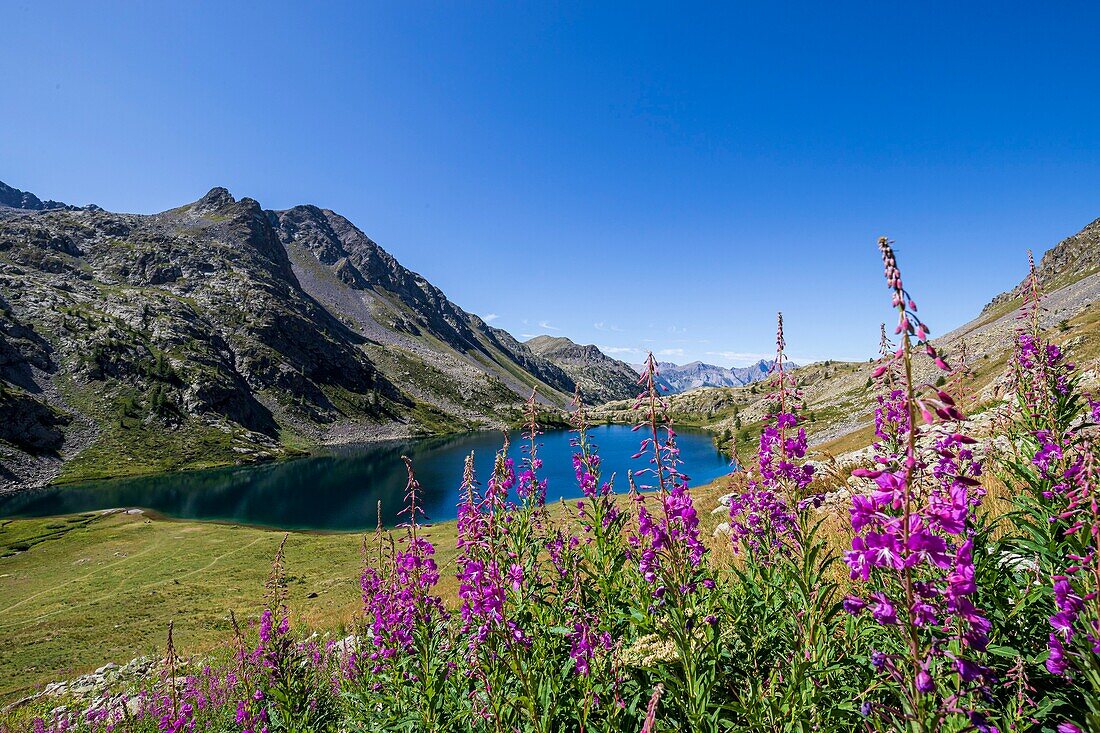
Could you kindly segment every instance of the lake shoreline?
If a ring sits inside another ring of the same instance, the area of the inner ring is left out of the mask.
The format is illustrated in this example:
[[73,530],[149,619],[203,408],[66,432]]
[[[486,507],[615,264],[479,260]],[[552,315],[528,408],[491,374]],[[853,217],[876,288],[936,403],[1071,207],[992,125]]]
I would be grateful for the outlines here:
[[[60,461],[54,456],[42,456],[37,460],[55,462],[54,466],[44,467],[40,474],[45,478],[40,481],[6,484],[0,485],[0,497],[8,496],[38,490],[82,484],[92,481],[107,481],[160,476],[175,476],[221,468],[258,466],[297,460],[325,455],[328,449],[345,446],[366,445],[400,440],[459,436],[490,432],[502,432],[516,428],[487,427],[473,430],[433,433],[417,433],[407,429],[406,425],[393,423],[385,426],[379,425],[365,430],[360,424],[351,429],[346,427],[326,433],[319,441],[309,443],[303,448],[283,446],[285,453],[276,457],[247,460],[223,461],[215,460],[200,466],[191,466],[165,471],[161,470],[122,472],[91,479],[81,477],[63,478],[65,463],[76,458],[77,454]],[[564,429],[564,423],[542,427],[552,430]],[[624,422],[609,422],[605,424],[628,424]]]
[[[317,446],[308,454],[280,460],[59,484],[0,495],[0,516],[15,518],[48,517],[116,509],[138,509],[169,520],[179,519],[284,531],[334,533],[372,531],[377,524],[375,504],[382,501],[384,527],[397,525],[408,476],[400,456],[410,455],[425,493],[427,515],[438,522],[454,518],[461,499],[458,492],[464,458],[474,452],[483,485],[492,470],[493,458],[505,442],[503,434],[493,429],[420,437],[389,437],[363,442]],[[539,437],[544,477],[550,480],[548,503],[580,495],[571,466],[571,431],[549,429]],[[607,479],[617,470],[616,487],[623,488],[628,470],[638,471],[646,467],[629,457],[636,451],[638,436],[626,425],[599,425],[590,429],[595,441],[602,446]],[[710,431],[686,427],[681,434],[681,448],[705,483],[728,469],[728,460],[715,449]],[[518,465],[523,457],[521,431],[510,431],[510,456]]]

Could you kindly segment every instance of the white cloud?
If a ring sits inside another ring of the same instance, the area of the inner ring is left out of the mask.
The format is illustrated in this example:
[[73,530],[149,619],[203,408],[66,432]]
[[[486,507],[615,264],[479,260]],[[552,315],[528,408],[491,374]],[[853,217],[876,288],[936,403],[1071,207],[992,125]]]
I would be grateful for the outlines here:
[[640,354],[644,353],[642,350],[634,347],[627,347],[607,346],[599,345],[598,348],[604,353],[609,355],[624,354],[622,355],[633,354]]
[[762,359],[771,359],[775,354],[766,354],[750,352],[722,351],[707,351],[705,355],[712,356],[716,356],[734,362],[741,362],[745,364],[757,362]]
[[600,321],[593,324],[593,326],[596,330],[603,331],[622,332],[622,329],[614,325],[608,324],[604,321]]
[[539,327],[551,331],[560,331],[561,329],[557,327],[552,325],[547,321],[543,320],[538,323]]
[[661,356],[683,356],[685,352],[683,348],[667,348],[656,352],[656,355]]
[[499,318],[498,314],[494,313],[488,313],[481,319],[487,323],[491,323]]
[[[764,360],[769,361],[775,357],[774,352],[765,353],[728,351],[706,351],[705,355],[717,357],[721,360],[730,362],[732,366],[746,366]],[[787,359],[799,365],[805,365],[824,360],[818,357],[795,355],[787,355]]]
[[528,339],[535,338],[538,334],[527,333],[524,333],[520,334],[522,339]]

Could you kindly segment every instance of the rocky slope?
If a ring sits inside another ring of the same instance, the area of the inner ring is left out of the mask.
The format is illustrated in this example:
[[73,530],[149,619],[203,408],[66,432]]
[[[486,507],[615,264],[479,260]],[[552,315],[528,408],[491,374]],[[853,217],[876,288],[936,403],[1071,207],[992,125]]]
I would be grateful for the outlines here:
[[637,374],[630,365],[607,356],[594,345],[580,345],[567,338],[542,335],[526,341],[525,345],[534,353],[543,357],[563,370],[579,387],[582,400],[589,405],[600,404],[608,401],[632,398],[637,391]]
[[[1055,246],[1044,255],[1036,271],[1043,288],[1041,322],[1082,370],[1085,388],[1100,391],[1100,219]],[[978,317],[933,341],[960,371],[954,391],[962,395],[969,413],[980,414],[1002,403],[1011,386],[1008,371],[1017,325],[1016,317],[1025,282],[992,300]],[[876,362],[840,362],[826,361],[794,370],[805,399],[807,428],[812,444],[823,452],[840,453],[866,446],[872,438],[874,397],[871,378]],[[669,396],[671,412],[680,423],[706,427],[715,431],[720,445],[750,457],[769,407],[768,382],[739,387],[702,387]],[[629,401],[610,403],[593,412],[593,420],[631,421]],[[926,383],[936,381],[943,375],[926,357],[918,356],[915,362],[915,380]],[[670,378],[663,364],[661,378]],[[1021,252],[1022,271],[1027,262]]]
[[430,283],[405,268],[341,216],[309,206],[276,213],[218,187],[194,203],[154,215],[114,214],[95,207],[75,208],[2,185],[0,192],[0,419],[0,487],[17,488],[61,477],[72,479],[267,459],[316,443],[504,424],[519,413],[521,402],[535,387],[548,404],[565,404],[575,385],[568,375],[503,332],[458,308]]
[[[485,385],[471,384],[483,376],[493,377],[489,392],[479,396],[483,402],[492,399],[501,382],[518,394],[529,394],[532,388],[540,387],[545,399],[573,392],[574,383],[560,368],[534,354],[505,331],[488,326],[484,321],[453,304],[438,288],[406,268],[341,215],[309,205],[268,214],[287,252],[303,289],[354,330],[373,343],[400,347],[452,380],[451,392],[486,390]],[[468,394],[447,404],[458,411],[473,395]],[[438,383],[409,384],[420,390],[439,387]]]
[[[1076,282],[1100,271],[1100,219],[1097,219],[1077,233],[1063,240],[1046,252],[1040,261],[1037,268],[1038,279],[1044,291],[1051,292]],[[982,312],[987,313],[1002,305],[1024,296],[1028,278],[1024,278],[1016,287],[995,297]]]

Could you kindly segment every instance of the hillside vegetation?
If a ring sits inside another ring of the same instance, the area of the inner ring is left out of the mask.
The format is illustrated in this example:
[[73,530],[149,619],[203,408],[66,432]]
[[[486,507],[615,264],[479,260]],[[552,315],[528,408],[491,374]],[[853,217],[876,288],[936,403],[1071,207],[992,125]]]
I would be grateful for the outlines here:
[[[1048,251],[1035,271],[1039,282],[1047,289],[1040,313],[1040,324],[1080,368],[1084,389],[1100,389],[1100,219]],[[825,361],[794,369],[805,405],[805,425],[811,446],[822,455],[840,455],[867,447],[873,436],[875,393],[871,378],[877,363]],[[976,318],[931,342],[959,365],[958,386],[976,399],[979,411],[1002,404],[1009,388],[1009,364],[1026,281],[995,298]],[[754,450],[766,416],[773,408],[766,383],[742,387],[700,388],[668,396],[670,410],[677,423],[712,430],[721,449],[746,456]],[[601,405],[592,411],[594,421],[630,422],[632,400],[620,400]],[[917,362],[916,380],[934,383],[942,380],[931,363]]]

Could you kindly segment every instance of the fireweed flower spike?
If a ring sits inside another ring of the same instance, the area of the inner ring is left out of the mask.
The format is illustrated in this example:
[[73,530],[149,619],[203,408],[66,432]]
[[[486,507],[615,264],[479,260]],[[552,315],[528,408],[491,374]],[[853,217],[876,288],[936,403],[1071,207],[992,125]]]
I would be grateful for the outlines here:
[[[761,625],[784,626],[790,630],[783,654],[761,667],[772,667],[761,682],[747,690],[747,697],[771,700],[762,707],[770,713],[757,723],[761,729],[782,729],[788,716],[797,716],[807,730],[821,729],[828,721],[821,711],[826,703],[819,680],[828,673],[837,658],[830,640],[837,616],[836,585],[829,572],[838,557],[818,531],[823,520],[816,511],[822,498],[809,494],[815,468],[806,462],[807,436],[800,419],[802,396],[793,373],[787,369],[783,315],[777,314],[776,354],[768,397],[769,411],[760,439],[756,465],[748,468],[744,489],[729,496],[730,530],[734,551],[743,556],[733,571],[744,591],[768,617],[760,619]],[[791,698],[798,698],[798,713],[789,708]]]
[[507,498],[514,484],[515,477],[512,460],[507,457],[507,439],[504,447],[497,455],[493,473],[483,496],[478,494],[474,477],[472,455],[467,461],[464,489],[466,500],[459,508],[459,528],[458,545],[460,554],[457,560],[461,617],[463,622],[463,632],[469,634],[468,646],[472,653],[485,641],[493,629],[504,622],[504,570],[497,559],[498,549],[502,547]]
[[655,729],[657,709],[661,697],[664,691],[663,685],[659,684],[654,688],[646,709],[646,714],[641,733],[650,733]]
[[780,312],[777,318],[776,357],[772,370],[774,381],[769,400],[775,407],[775,414],[770,416],[760,438],[756,469],[745,490],[730,497],[730,532],[736,552],[745,547],[765,562],[770,553],[783,550],[793,533],[798,519],[792,507],[802,501],[804,492],[812,480],[814,468],[800,463],[807,453],[807,438],[804,428],[798,427],[799,420],[797,416],[799,393],[793,376],[786,371],[785,342],[783,330],[783,317]]
[[1017,316],[1015,355],[1013,375],[1016,383],[1017,405],[1025,428],[1037,436],[1049,438],[1048,443],[1057,443],[1070,427],[1070,418],[1075,418],[1080,407],[1077,392],[1077,379],[1074,375],[1074,365],[1066,362],[1062,350],[1044,336],[1042,328],[1042,296],[1033,257],[1029,251],[1030,272],[1024,302]]
[[581,532],[567,538],[559,534],[548,543],[548,550],[556,570],[556,588],[568,615],[569,656],[579,679],[584,703],[578,716],[581,728],[585,730],[590,712],[599,702],[599,691],[610,680],[612,696],[605,701],[612,719],[619,713],[620,674],[615,665],[615,643],[627,630],[621,619],[630,606],[623,595],[623,587],[618,581],[628,560],[622,529],[628,515],[617,506],[612,485],[614,476],[607,482],[602,481],[601,461],[597,446],[590,439],[586,409],[578,389],[573,402],[573,466],[578,485],[584,498],[576,503],[575,521]]
[[1048,655],[1044,666],[1053,675],[1072,680],[1087,702],[1081,721],[1088,731],[1100,727],[1100,714],[1096,703],[1100,698],[1100,684],[1095,673],[1100,666],[1100,524],[1100,452],[1090,438],[1075,438],[1071,434],[1056,458],[1040,461],[1038,456],[1050,450],[1051,443],[1045,443],[1032,463],[1043,463],[1039,471],[1043,484],[1049,487],[1044,498],[1051,514],[1048,521],[1054,532],[1057,551],[1052,557],[1055,566],[1050,582],[1053,599],[1053,613],[1049,616]]
[[[968,708],[966,703],[979,704],[984,672],[969,656],[985,650],[990,624],[973,602],[973,514],[981,499],[975,476],[980,467],[969,454],[968,445],[973,442],[956,427],[965,419],[948,394],[928,387],[923,395],[913,381],[913,353],[919,350],[930,357],[941,370],[948,365],[927,338],[930,331],[916,314],[916,303],[903,286],[901,273],[890,242],[883,237],[879,241],[887,284],[899,319],[896,331],[901,340],[891,363],[876,371],[884,388],[891,369],[897,369],[902,384],[880,400],[876,416],[876,470],[859,469],[852,474],[875,480],[869,495],[854,495],[851,516],[854,539],[846,558],[853,579],[868,586],[866,593],[849,598],[844,608],[858,614],[869,608],[873,620],[896,633],[906,654],[896,656],[884,655],[879,667],[899,689],[900,719],[893,722],[925,731],[938,728],[949,716],[966,716],[972,720],[981,713]],[[937,430],[931,450],[920,445],[912,417],[918,413]]]
[[[479,684],[472,696],[479,716],[500,725],[511,716],[519,715],[538,730],[543,730],[548,721],[538,713],[539,687],[551,677],[534,673],[533,659],[542,659],[533,645],[546,640],[537,633],[542,627],[538,616],[543,607],[537,593],[546,588],[539,556],[546,544],[545,481],[539,478],[537,406],[534,393],[527,403],[522,463],[518,480],[512,460],[507,455],[508,442],[498,454],[485,494],[479,497],[473,482],[472,468],[467,471],[466,500],[460,508],[458,574],[462,636],[466,637],[466,665],[468,676]],[[520,500],[516,505],[507,498],[514,487]]]
[[542,465],[542,461],[538,457],[538,436],[542,435],[537,422],[538,410],[536,398],[536,391],[533,389],[526,405],[526,419],[525,434],[526,444],[522,448],[524,455],[522,462],[522,469],[517,481],[516,492],[520,499],[536,507],[540,507],[545,504],[546,488],[546,481],[537,479],[537,473]]
[[1047,586],[1048,617],[1046,671],[1066,682],[1084,702],[1076,713],[1085,731],[1100,727],[1100,679],[1097,675],[1100,646],[1100,568],[1097,551],[1100,522],[1098,511],[1095,432],[1080,390],[1080,377],[1061,349],[1043,331],[1044,312],[1038,273],[1029,251],[1029,272],[1023,305],[1018,313],[1013,371],[1016,401],[1012,440],[1015,456],[1007,463],[1024,488],[1014,496],[1019,524],[1028,529],[1018,551],[1036,555],[1036,577]]
[[288,610],[286,606],[285,548],[288,535],[284,535],[275,556],[267,586],[269,593],[268,607],[260,618],[258,643],[241,664],[248,671],[239,678],[236,687],[236,720],[243,730],[264,731],[273,721],[294,719],[305,729],[324,727],[335,713],[332,695],[319,697],[309,691],[320,686],[331,687],[330,658],[314,645],[299,643],[291,636]]
[[638,552],[640,571],[647,582],[657,582],[663,571],[680,578],[676,585],[687,590],[686,574],[701,565],[705,549],[699,538],[698,517],[687,487],[688,477],[679,471],[679,452],[675,440],[676,435],[668,420],[667,403],[658,392],[656,379],[658,373],[654,356],[649,353],[645,370],[638,383],[644,387],[634,404],[644,415],[634,429],[647,431],[634,458],[648,455],[650,467],[634,472],[633,477],[642,476],[653,483],[638,486],[640,490],[655,489],[662,513],[657,517],[652,516],[642,500],[638,501],[638,531],[631,540]]
[[[396,705],[421,712],[421,722],[428,730],[437,726],[438,698],[449,670],[440,657],[443,648],[439,630],[447,618],[441,599],[433,592],[439,578],[434,546],[424,533],[426,516],[421,506],[421,489],[409,457],[402,456],[407,472],[405,507],[398,515],[404,519],[398,528],[404,530],[398,546],[380,541],[376,562],[364,568],[361,583],[366,628],[363,635],[372,647],[364,664],[367,676],[362,682],[362,693],[393,701]],[[360,703],[369,706],[369,699]]]
[[575,408],[572,418],[574,437],[570,440],[574,450],[572,461],[575,476],[584,500],[577,502],[577,517],[582,525],[583,533],[595,546],[592,560],[598,569],[592,579],[601,590],[601,597],[609,602],[614,595],[611,586],[612,575],[620,570],[623,554],[621,527],[626,518],[616,502],[613,487],[614,476],[607,482],[602,481],[601,459],[597,447],[590,439],[586,410],[578,390],[573,403]]
[[[701,619],[712,619],[714,581],[704,560],[706,549],[700,538],[698,516],[688,488],[688,477],[679,471],[680,457],[668,414],[668,405],[658,392],[656,362],[651,352],[638,383],[643,388],[634,404],[642,417],[634,429],[645,433],[636,457],[649,456],[649,467],[630,475],[637,525],[628,535],[632,556],[637,562],[640,583],[635,602],[641,606],[638,613],[647,619],[646,625],[664,638],[671,638],[680,659],[682,676],[675,681],[683,714],[693,729],[702,730],[711,720],[711,681],[715,672],[717,641],[716,623],[700,623]],[[635,474],[652,483],[637,488],[654,490],[661,510],[655,515],[650,512],[644,494],[634,492],[633,481]]]

